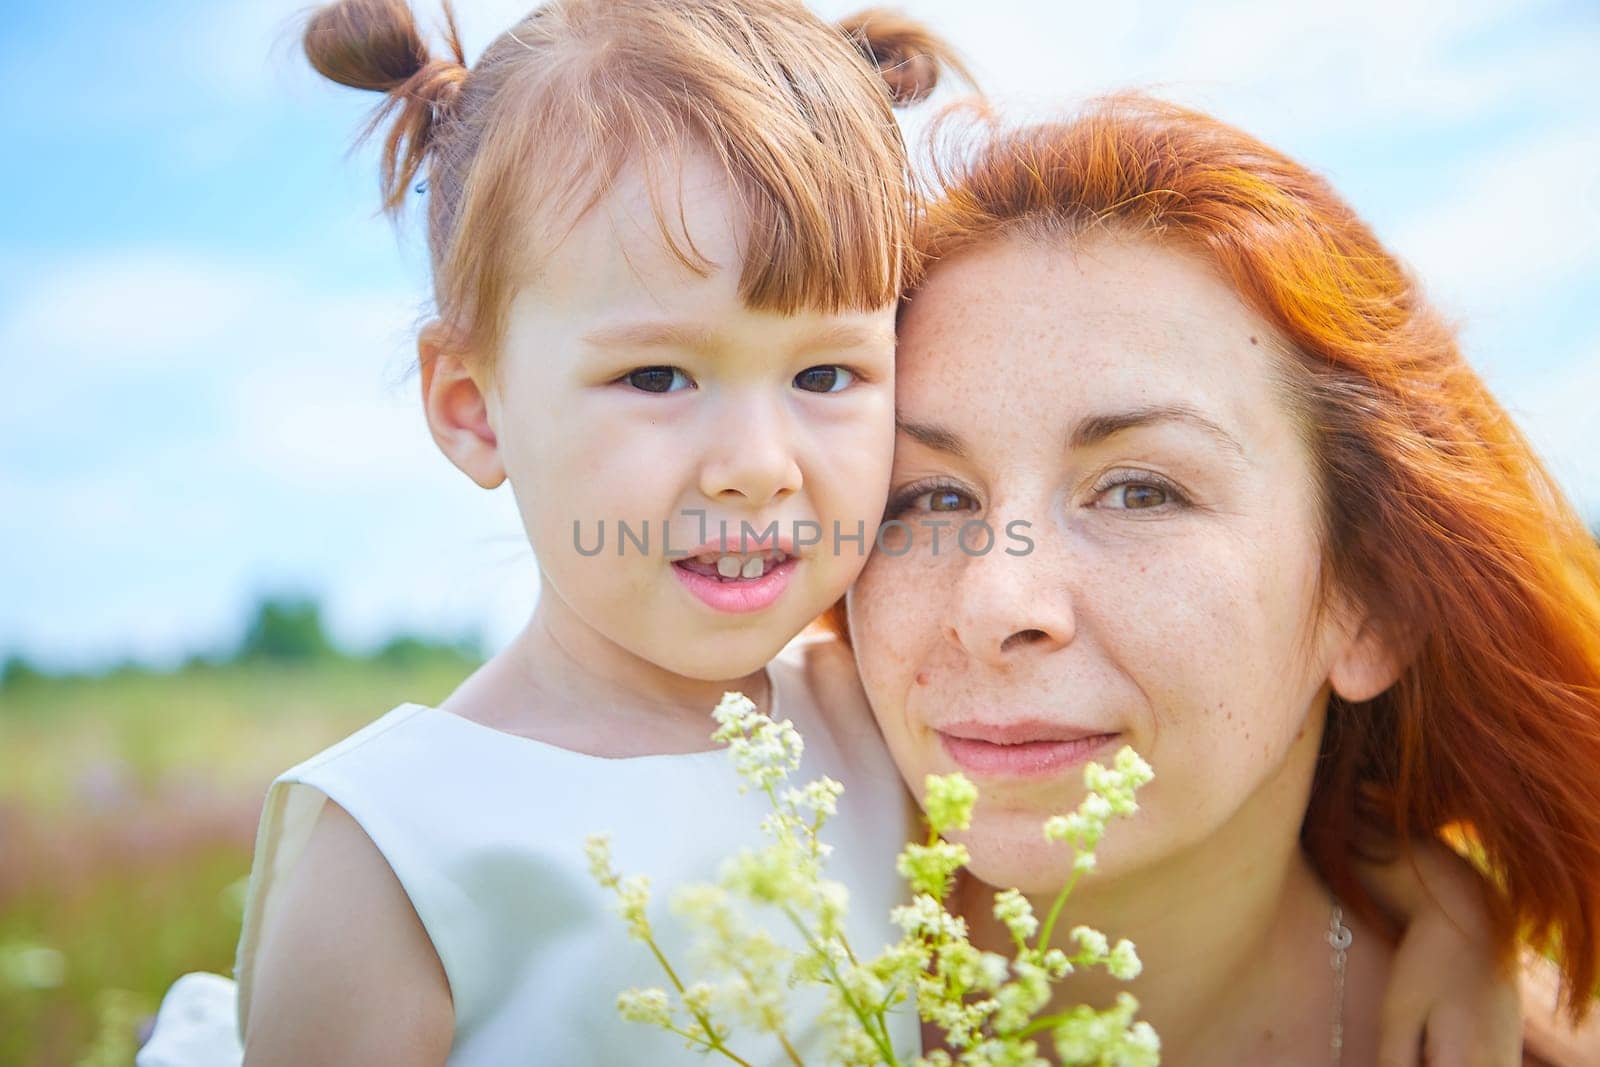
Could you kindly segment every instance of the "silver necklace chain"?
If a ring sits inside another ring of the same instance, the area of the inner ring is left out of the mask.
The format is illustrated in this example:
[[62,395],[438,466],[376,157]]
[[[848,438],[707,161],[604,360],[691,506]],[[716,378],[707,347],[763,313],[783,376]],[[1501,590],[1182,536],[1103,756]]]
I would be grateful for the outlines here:
[[1352,930],[1342,922],[1342,910],[1336,898],[1332,908],[1326,939],[1332,950],[1330,962],[1334,973],[1334,1004],[1332,1019],[1330,1046],[1331,1062],[1334,1067],[1340,1067],[1342,1059],[1343,1035],[1343,1013],[1347,952],[1353,940]]

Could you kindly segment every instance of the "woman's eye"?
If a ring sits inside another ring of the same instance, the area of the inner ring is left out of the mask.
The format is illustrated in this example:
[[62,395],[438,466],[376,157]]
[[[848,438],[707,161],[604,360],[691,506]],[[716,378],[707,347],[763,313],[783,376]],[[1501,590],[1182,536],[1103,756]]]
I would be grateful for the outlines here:
[[1177,500],[1177,494],[1159,483],[1133,481],[1110,486],[1101,493],[1102,505],[1115,510],[1146,510],[1155,509]]
[[623,378],[631,387],[644,392],[662,394],[692,387],[692,383],[684,372],[678,368],[667,366],[652,366],[632,370]]
[[795,376],[794,385],[802,390],[823,393],[837,392],[842,390],[855,380],[855,374],[846,368],[838,365],[820,365],[803,370]]
[[930,491],[919,498],[927,501],[926,510],[933,512],[948,512],[968,510],[976,505],[965,493],[951,489],[939,489]]
[[930,489],[914,489],[894,497],[890,509],[890,517],[912,511],[932,513],[949,512],[976,511],[978,506],[973,497],[963,491],[949,487],[935,487]]

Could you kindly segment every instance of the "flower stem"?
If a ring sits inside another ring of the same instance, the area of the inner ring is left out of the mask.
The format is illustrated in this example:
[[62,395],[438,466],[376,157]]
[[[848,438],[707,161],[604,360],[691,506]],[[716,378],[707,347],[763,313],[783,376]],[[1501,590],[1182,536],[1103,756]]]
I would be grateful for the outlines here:
[[1038,1033],[1048,1030],[1069,1020],[1069,1013],[1061,1013],[1056,1015],[1038,1018],[1029,1023],[1026,1027],[1015,1035],[1016,1040],[1024,1040]]
[[[739,1056],[726,1046],[717,1033],[707,1013],[691,1008],[685,1001],[685,1006],[707,1034],[707,1039],[694,1038],[693,1035],[669,1026],[669,1028],[692,1040],[697,1040],[709,1050],[719,1052],[742,1067],[754,1067],[750,1063]],[[687,990],[653,938],[646,938],[646,943],[678,993],[681,1001]],[[788,1048],[788,1043],[784,1040],[784,1046]]]
[[775,1032],[775,1034],[791,1062],[797,1067],[805,1067],[805,1063],[784,1034],[781,1032]]
[[811,931],[791,908],[784,906],[782,910],[802,936],[811,950],[824,960],[833,983],[838,989],[865,1032],[877,1047],[886,1067],[901,1067],[888,1038],[881,1018],[874,1018],[848,991],[830,955],[822,951]]
[[1081,871],[1075,869],[1071,878],[1061,890],[1055,899],[1050,910],[1037,942],[1038,947],[1042,950],[1050,947],[1054,928],[1065,902],[1081,876]]
[[664,1024],[665,1029],[691,1042],[704,1046],[707,1051],[719,1052],[734,1062],[745,1067],[754,1067],[749,1062],[738,1056],[728,1049],[719,1040],[702,1038],[692,1032],[669,1024]]

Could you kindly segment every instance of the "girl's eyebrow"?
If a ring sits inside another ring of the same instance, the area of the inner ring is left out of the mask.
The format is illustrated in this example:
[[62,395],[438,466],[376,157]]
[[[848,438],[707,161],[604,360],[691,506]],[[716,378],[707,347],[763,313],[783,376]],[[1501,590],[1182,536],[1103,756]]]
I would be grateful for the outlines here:
[[[1124,431],[1161,422],[1177,421],[1196,427],[1241,459],[1246,459],[1245,450],[1236,438],[1217,423],[1187,405],[1160,405],[1130,409],[1125,411],[1090,414],[1078,420],[1068,437],[1068,448],[1087,448]],[[961,458],[967,458],[968,450],[964,440],[952,430],[931,424],[921,423],[896,416],[897,431],[930,448]]]
[[690,349],[705,349],[715,346],[715,333],[705,326],[665,322],[643,322],[603,328],[589,332],[581,339],[588,344],[603,347],[666,347]]
[[846,349],[877,345],[893,346],[895,337],[892,325],[873,326],[851,323],[840,323],[829,327],[805,339],[801,347],[824,349]]
[[[709,350],[719,347],[721,342],[715,330],[703,325],[667,322],[642,322],[600,328],[586,334],[582,339],[585,344],[602,347],[666,347],[684,349]],[[876,327],[846,323],[831,326],[803,338],[796,347],[802,350],[815,349],[845,349],[863,347],[874,344],[893,345],[893,332],[890,326]]]

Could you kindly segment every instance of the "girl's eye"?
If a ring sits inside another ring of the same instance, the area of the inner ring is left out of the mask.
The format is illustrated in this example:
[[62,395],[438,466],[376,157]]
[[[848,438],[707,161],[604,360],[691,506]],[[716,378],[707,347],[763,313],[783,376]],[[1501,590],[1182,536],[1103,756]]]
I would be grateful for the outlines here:
[[692,388],[693,384],[684,372],[678,368],[669,366],[653,366],[634,369],[622,378],[633,388],[644,392],[662,394]]
[[802,390],[823,393],[839,392],[855,380],[855,374],[846,368],[838,365],[819,365],[802,371],[794,377],[794,385]]

